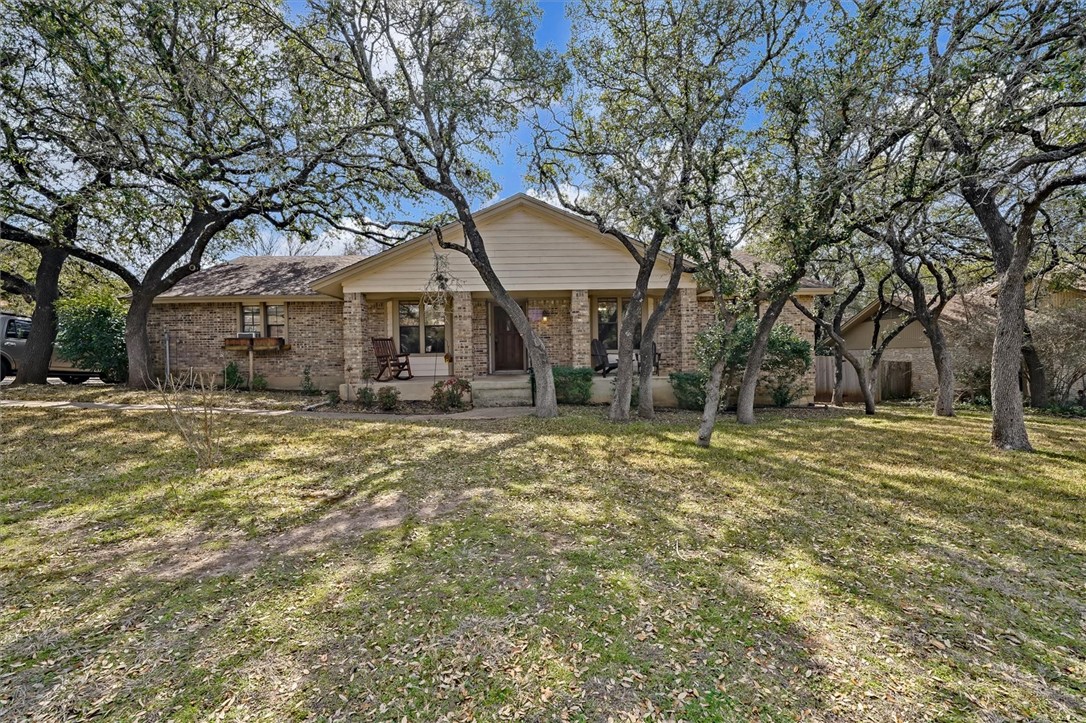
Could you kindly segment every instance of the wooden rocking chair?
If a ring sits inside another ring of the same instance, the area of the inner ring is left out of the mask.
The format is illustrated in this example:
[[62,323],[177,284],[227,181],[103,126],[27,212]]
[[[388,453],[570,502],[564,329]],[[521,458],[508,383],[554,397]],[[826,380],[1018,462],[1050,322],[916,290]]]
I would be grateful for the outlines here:
[[409,354],[397,352],[392,338],[385,338],[373,337],[372,341],[374,352],[378,366],[378,371],[374,379],[378,381],[390,381],[394,379],[408,380],[413,378],[410,365]]
[[594,371],[600,372],[603,377],[607,376],[609,372],[617,368],[617,363],[611,362],[606,349],[599,339],[593,339],[591,343],[591,352],[593,367]]

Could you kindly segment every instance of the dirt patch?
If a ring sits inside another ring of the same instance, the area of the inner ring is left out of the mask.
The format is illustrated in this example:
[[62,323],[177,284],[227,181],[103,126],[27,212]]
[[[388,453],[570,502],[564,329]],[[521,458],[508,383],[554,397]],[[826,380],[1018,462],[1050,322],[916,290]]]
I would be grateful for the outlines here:
[[368,532],[396,527],[410,519],[425,522],[450,514],[462,505],[494,490],[486,488],[472,488],[449,494],[433,494],[413,504],[400,493],[388,493],[367,501],[336,510],[314,521],[280,533],[262,538],[232,542],[219,549],[211,549],[210,545],[221,542],[222,538],[195,536],[168,551],[147,572],[160,580],[171,580],[247,574],[271,558],[308,558],[323,549],[351,541]]

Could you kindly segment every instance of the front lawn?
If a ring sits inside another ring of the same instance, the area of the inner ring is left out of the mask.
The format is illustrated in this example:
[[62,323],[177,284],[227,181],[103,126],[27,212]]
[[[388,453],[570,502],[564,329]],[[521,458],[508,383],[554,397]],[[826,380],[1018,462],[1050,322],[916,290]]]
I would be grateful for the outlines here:
[[938,421],[922,410],[890,408],[871,419],[852,413],[773,415],[754,428],[722,423],[710,451],[693,446],[693,417],[674,414],[655,424],[609,425],[598,410],[566,410],[559,420],[516,419],[488,422],[367,423],[280,417],[223,416],[227,442],[220,468],[199,473],[165,413],[10,408],[0,411],[4,443],[0,487],[0,719],[145,719],[576,720],[1082,720],[1086,706],[1086,423],[1047,417],[1029,419],[1036,455],[995,453],[987,445],[989,420],[976,412]]

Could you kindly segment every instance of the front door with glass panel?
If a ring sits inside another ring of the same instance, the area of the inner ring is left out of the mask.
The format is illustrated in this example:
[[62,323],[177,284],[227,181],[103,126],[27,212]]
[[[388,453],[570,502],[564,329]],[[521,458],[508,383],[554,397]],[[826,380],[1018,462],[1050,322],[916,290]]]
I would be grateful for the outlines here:
[[524,359],[524,344],[521,336],[516,329],[508,315],[501,306],[493,305],[493,314],[494,371],[521,371],[525,370]]

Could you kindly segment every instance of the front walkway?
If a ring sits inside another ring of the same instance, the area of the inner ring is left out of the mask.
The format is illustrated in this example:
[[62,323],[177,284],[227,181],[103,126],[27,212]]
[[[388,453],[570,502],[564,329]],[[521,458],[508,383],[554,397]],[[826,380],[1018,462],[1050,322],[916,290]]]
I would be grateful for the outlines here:
[[[350,420],[384,422],[403,421],[470,420],[497,420],[528,416],[534,411],[532,407],[500,407],[478,408],[451,414],[387,414],[352,412],[330,412],[291,410],[271,410],[217,407],[212,410],[217,413],[262,416],[289,416],[318,419]],[[124,404],[99,402],[45,401],[0,400],[0,408],[43,408],[136,411],[166,411],[165,404]]]

